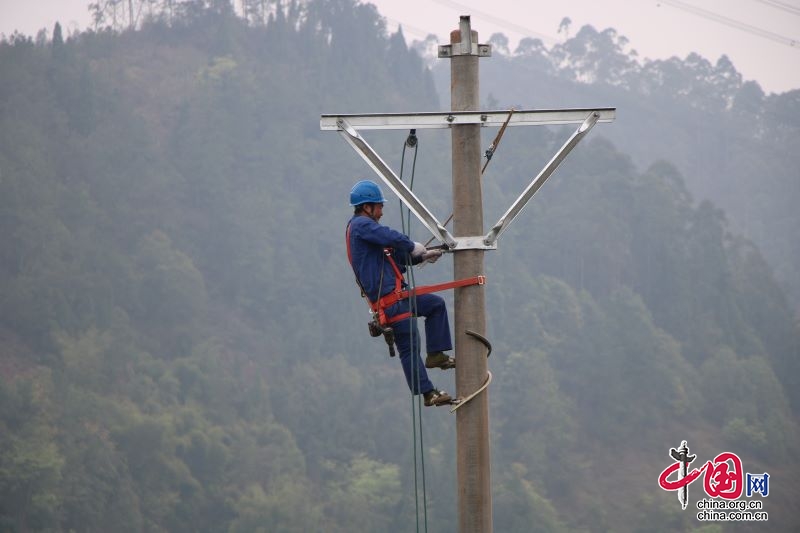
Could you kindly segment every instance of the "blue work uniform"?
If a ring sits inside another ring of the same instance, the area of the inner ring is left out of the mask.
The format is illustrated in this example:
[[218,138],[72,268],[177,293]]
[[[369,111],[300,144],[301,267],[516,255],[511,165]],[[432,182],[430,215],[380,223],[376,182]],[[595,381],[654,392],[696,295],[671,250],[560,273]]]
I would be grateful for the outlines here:
[[[350,220],[349,231],[351,263],[355,274],[368,299],[376,303],[380,297],[392,292],[396,283],[396,275],[384,252],[384,248],[392,248],[392,257],[402,273],[406,271],[407,265],[419,263],[422,259],[411,259],[411,253],[415,244],[406,235],[378,223],[368,216],[356,215]],[[452,346],[448,316],[444,300],[436,294],[425,294],[398,302],[385,310],[387,319],[412,310],[414,315],[425,317],[426,349],[427,353],[451,350]],[[435,388],[430,381],[420,356],[420,339],[415,317],[392,323],[395,334],[395,341],[408,385],[413,394],[425,394]],[[414,375],[415,369],[418,373],[418,385]]]

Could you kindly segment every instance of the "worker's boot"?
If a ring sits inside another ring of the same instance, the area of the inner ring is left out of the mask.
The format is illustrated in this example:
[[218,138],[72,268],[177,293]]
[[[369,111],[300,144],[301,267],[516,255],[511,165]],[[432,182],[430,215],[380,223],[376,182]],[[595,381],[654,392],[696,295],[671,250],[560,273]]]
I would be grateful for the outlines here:
[[425,406],[434,406],[447,405],[452,403],[452,399],[445,391],[434,389],[424,394],[424,402]]
[[430,369],[435,368],[440,368],[444,370],[448,369],[455,368],[456,364],[455,359],[440,351],[438,352],[434,352],[428,353],[425,362],[425,367]]

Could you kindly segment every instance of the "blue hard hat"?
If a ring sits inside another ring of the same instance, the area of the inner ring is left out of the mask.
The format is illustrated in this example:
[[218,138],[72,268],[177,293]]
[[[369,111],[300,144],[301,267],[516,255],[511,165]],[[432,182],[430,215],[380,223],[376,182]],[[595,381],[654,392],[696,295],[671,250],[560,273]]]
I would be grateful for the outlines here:
[[368,180],[363,180],[356,183],[351,190],[350,195],[350,206],[356,206],[368,203],[385,203],[385,200],[379,187],[376,183]]

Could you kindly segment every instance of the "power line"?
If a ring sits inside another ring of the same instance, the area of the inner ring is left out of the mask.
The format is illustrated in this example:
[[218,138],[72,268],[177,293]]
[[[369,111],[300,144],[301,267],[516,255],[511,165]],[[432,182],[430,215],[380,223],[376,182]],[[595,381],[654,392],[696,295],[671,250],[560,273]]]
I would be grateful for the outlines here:
[[754,35],[760,36],[791,47],[797,48],[800,44],[797,39],[791,38],[738,21],[678,0],[658,0],[660,2],[696,15]]
[[529,36],[535,36],[552,44],[559,42],[556,38],[538,32],[529,28],[525,27],[476,9],[470,6],[450,0],[432,0],[436,3],[455,9],[468,11],[482,18],[499,26],[504,27],[522,35]]
[[800,7],[795,6],[787,3],[776,0],[754,0],[756,1],[787,12],[796,15],[800,15]]
[[[677,8],[706,19],[794,48],[800,48],[800,39],[789,37],[733,19],[679,0],[659,0],[658,6],[662,3]],[[475,9],[468,5],[452,0],[432,0],[436,3],[454,9],[470,12],[498,26],[503,27],[521,35],[538,37],[552,44],[558,42],[558,39],[485,12]],[[778,0],[753,0],[770,6],[800,16],[800,8]],[[424,30],[403,24],[404,29],[423,37]],[[399,21],[388,20],[399,25]]]
[[420,37],[424,40],[430,35],[435,35],[435,32],[427,31],[424,29],[399,21],[395,19],[383,16],[387,22],[398,27],[402,27],[404,34],[411,34],[416,35]]

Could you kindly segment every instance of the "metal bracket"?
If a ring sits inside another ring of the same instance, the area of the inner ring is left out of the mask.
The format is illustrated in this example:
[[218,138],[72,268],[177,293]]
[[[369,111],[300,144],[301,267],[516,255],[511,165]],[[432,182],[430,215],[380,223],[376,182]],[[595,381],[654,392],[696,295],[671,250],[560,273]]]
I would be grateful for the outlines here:
[[449,58],[458,55],[476,55],[479,57],[491,57],[491,45],[487,44],[483,44],[471,43],[471,54],[463,54],[453,53],[453,45],[449,44],[438,46],[438,58]]
[[488,246],[495,244],[500,235],[504,232],[522,210],[528,202],[566,157],[569,153],[598,121],[600,115],[596,112],[592,112],[533,180],[513,204],[484,237],[484,243]]
[[470,16],[460,16],[459,31],[461,42],[443,45],[438,46],[438,58],[449,58],[455,56],[471,55],[481,57],[491,57],[491,45],[487,44],[479,44],[472,41],[473,34],[470,23]]
[[457,251],[473,249],[484,250],[493,250],[498,248],[496,242],[486,244],[486,236],[469,236],[463,237],[455,237],[455,244],[449,251],[453,252]]
[[401,200],[406,206],[432,233],[438,239],[450,248],[455,248],[456,240],[444,226],[426,207],[380,157],[375,151],[345,119],[339,118],[338,122],[340,134],[368,164],[382,180]]

